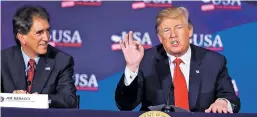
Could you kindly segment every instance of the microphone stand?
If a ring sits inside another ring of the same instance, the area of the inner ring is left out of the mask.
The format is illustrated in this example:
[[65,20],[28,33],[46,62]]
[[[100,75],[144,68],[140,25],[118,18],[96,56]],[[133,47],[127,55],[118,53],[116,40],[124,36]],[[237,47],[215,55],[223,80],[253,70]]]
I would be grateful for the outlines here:
[[162,108],[163,113],[164,112],[175,112],[175,110],[172,106],[171,107],[169,103],[170,101],[170,96],[171,90],[174,90],[174,87],[173,86],[169,86],[169,90],[170,88],[169,93],[165,106]]

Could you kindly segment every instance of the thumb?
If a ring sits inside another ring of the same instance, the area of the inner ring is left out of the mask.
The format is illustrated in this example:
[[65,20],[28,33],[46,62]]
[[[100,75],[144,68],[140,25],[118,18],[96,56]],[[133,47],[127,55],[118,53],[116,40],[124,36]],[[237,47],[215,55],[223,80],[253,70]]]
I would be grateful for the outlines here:
[[138,46],[139,51],[142,53],[144,50],[144,49],[140,42],[139,41],[135,41],[135,42]]
[[143,55],[144,51],[144,47],[141,45],[139,45],[139,49],[140,53],[142,53]]
[[212,104],[208,109],[205,110],[206,113],[210,113],[212,108]]

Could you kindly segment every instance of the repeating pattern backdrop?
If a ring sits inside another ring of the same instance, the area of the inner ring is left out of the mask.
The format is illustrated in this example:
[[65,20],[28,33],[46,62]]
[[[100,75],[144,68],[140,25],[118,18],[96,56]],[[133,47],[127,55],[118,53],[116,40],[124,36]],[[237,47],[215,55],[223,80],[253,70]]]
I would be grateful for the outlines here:
[[115,103],[114,94],[116,86],[125,68],[125,63],[124,58],[118,43],[129,30],[134,31],[133,38],[140,41],[146,49],[156,45],[160,43],[156,35],[154,27],[155,23],[155,17],[161,9],[174,6],[184,6],[190,11],[190,18],[194,26],[194,33],[190,40],[191,43],[200,46],[216,51],[226,56],[228,63],[228,67],[229,73],[233,80],[234,88],[241,100],[242,107],[240,112],[245,112],[257,113],[257,107],[257,37],[257,6],[256,2],[245,2],[238,0],[205,0],[192,2],[165,0],[124,1],[115,2],[96,0],[68,0],[64,1],[19,2],[1,1],[1,49],[5,49],[15,44],[12,29],[12,18],[17,8],[26,4],[40,5],[44,7],[49,11],[51,19],[51,39],[50,44],[68,53],[74,57],[75,61],[75,72],[74,76],[75,84],[78,90],[77,94],[80,95],[80,109],[111,110],[118,110]]

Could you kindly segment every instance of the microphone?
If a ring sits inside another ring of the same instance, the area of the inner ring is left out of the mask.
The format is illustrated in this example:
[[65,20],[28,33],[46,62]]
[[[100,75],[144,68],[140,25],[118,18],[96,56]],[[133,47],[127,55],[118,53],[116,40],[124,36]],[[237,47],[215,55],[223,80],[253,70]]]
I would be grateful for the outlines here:
[[175,110],[172,106],[171,107],[169,103],[170,101],[170,97],[171,89],[173,91],[174,90],[174,86],[172,85],[170,85],[169,88],[170,89],[169,92],[167,100],[165,105],[162,109],[162,111],[167,112],[175,112]]

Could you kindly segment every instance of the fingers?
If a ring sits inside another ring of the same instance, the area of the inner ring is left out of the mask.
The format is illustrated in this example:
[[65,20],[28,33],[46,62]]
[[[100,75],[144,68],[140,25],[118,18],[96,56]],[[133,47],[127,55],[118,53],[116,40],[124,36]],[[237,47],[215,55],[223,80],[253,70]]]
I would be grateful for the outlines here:
[[216,111],[216,112],[221,113],[223,112],[224,111],[222,110],[226,108],[218,108],[217,106]]
[[[16,94],[30,94],[25,90],[14,90],[13,93]],[[38,92],[34,92],[33,94],[38,94]]]
[[122,51],[124,51],[125,45],[123,40],[120,40],[120,44]]
[[133,42],[135,43],[133,44],[140,45],[142,44],[137,40]]
[[133,45],[134,41],[133,40],[132,33],[133,35],[132,31],[129,31],[129,41],[128,39],[129,43],[128,41],[129,45]]
[[126,34],[124,38],[125,39],[120,40],[120,45],[123,52],[125,48],[128,47],[128,34]]
[[218,107],[212,104],[209,108],[204,111],[207,113],[212,113],[210,112],[215,113],[219,112]]
[[210,113],[212,109],[212,105],[207,109],[205,111],[206,113]]
[[144,48],[143,47],[139,41],[134,41],[134,44],[136,44],[137,48],[140,52],[144,52]]
[[120,43],[121,44],[123,44],[123,46],[121,45],[121,47],[126,48],[130,45],[133,45],[134,43],[132,35],[134,33],[131,31],[129,31],[129,34],[126,34],[122,42],[121,40]]
[[124,42],[125,48],[128,47],[129,43],[129,35],[127,33],[125,36]]
[[26,94],[29,93],[25,90],[14,90],[13,93],[16,94]]
[[225,107],[218,105],[214,103],[215,104],[212,104],[209,108],[204,111],[207,113],[212,113],[210,112],[215,113],[233,113],[232,110],[230,110]]
[[[120,40],[120,44],[121,48],[122,49],[126,48],[130,46],[134,48],[135,44],[135,41],[133,39],[133,35],[132,37],[133,33],[132,31],[129,31],[129,33],[125,35],[124,39],[122,40]],[[139,40],[136,44],[137,45],[141,44],[140,43]]]
[[228,113],[228,109],[224,108],[223,109],[223,113]]
[[232,109],[228,109],[228,113],[233,113]]
[[133,44],[134,42],[133,48],[138,50],[140,45],[141,45],[139,41],[134,41]]

